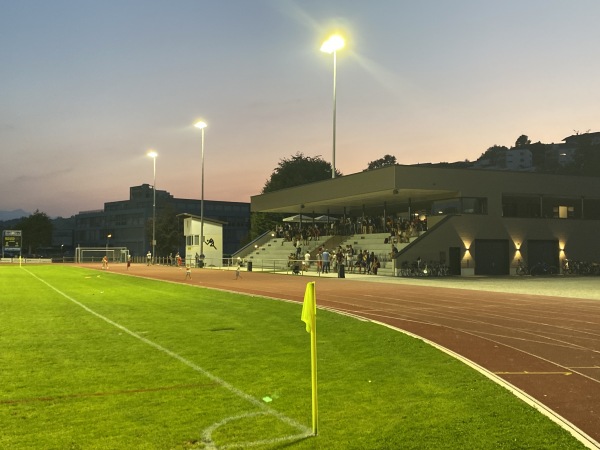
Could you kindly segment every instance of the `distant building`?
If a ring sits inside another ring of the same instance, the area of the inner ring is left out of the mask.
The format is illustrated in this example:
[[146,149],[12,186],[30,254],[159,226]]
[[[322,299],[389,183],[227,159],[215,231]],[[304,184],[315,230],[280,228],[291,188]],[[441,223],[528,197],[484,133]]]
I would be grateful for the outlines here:
[[586,132],[588,133],[577,134],[569,136],[563,139],[563,142],[569,147],[576,147],[582,144],[596,145],[600,144],[600,132]]
[[[122,247],[127,247],[134,256],[142,255],[152,248],[151,237],[148,232],[152,225],[153,209],[153,188],[148,183],[140,186],[130,187],[130,198],[126,200],[106,202],[103,210],[83,211],[75,216],[74,245],[84,247],[101,247],[107,245]],[[223,254],[233,254],[240,247],[243,240],[247,238],[250,228],[250,203],[204,200],[204,218],[223,222]],[[156,190],[156,207],[157,223],[161,212],[170,207],[173,212],[173,220],[181,220],[175,216],[185,213],[200,216],[201,200],[174,198],[168,191]],[[185,250],[185,242],[183,236],[177,250],[183,254]],[[160,241],[161,237],[157,235],[155,240]],[[168,256],[158,254],[155,256]]]
[[495,154],[482,157],[473,163],[472,167],[479,169],[501,170],[520,171],[534,171],[532,152],[526,148],[520,148],[502,149],[498,148]]
[[562,144],[548,144],[546,147],[546,160],[551,161],[555,161],[559,165],[564,167],[575,162],[575,157],[577,150],[575,146],[570,145],[560,143]]
[[524,171],[522,170],[530,171],[533,169],[532,158],[532,154],[530,150],[521,148],[513,148],[506,152],[505,159],[505,169],[515,171]]
[[67,254],[71,254],[73,251],[74,227],[75,221],[74,217],[66,218],[59,217],[51,220],[53,228],[52,233],[52,247],[60,251],[60,255]]

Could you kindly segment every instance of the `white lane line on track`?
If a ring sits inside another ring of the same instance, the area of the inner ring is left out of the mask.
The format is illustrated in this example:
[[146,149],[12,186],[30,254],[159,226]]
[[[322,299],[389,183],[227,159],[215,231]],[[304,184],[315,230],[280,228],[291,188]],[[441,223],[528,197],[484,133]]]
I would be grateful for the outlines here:
[[[503,320],[507,318],[497,314],[486,314],[482,317],[478,319],[472,318],[468,318],[463,315],[455,315],[448,313],[443,313],[433,309],[424,310],[420,307],[406,306],[403,310],[412,313],[411,320],[420,321],[419,317],[426,317],[426,323],[464,331],[462,328],[458,328],[448,322],[465,322],[486,327],[492,327],[501,330],[510,330],[513,334],[516,332],[525,335],[547,340],[547,345],[571,348],[598,353],[598,350],[550,336],[550,332],[544,333],[532,331],[525,329],[506,326],[494,322],[490,319]],[[346,307],[355,307],[362,308],[362,312],[352,311],[356,314],[369,314],[385,316],[385,314],[401,314],[394,311],[390,311],[381,307],[390,305],[390,303],[370,300],[370,302],[380,306],[379,308],[357,304],[352,305],[347,302],[342,303]],[[520,322],[530,325],[535,325],[549,328],[578,333],[583,338],[591,339],[596,337],[597,333],[582,332],[578,330],[567,327],[529,320],[519,319]],[[402,316],[393,316],[399,319],[409,319],[406,315]],[[519,339],[517,337],[506,335],[507,338]],[[494,334],[480,331],[481,334]],[[469,330],[470,333],[476,334],[476,331]],[[520,338],[526,342],[530,339]],[[497,337],[503,335],[496,333]],[[436,322],[431,320],[436,318]],[[531,342],[537,342],[532,339]]]
[[[524,354],[553,365],[562,368],[566,371],[570,370],[580,376],[588,379],[596,383],[600,381],[576,370],[572,367],[565,366],[555,361],[551,361],[546,358],[503,342],[498,341],[471,331],[463,329],[455,328],[442,324],[410,318],[397,317],[384,314],[378,314],[374,312],[365,312],[367,318],[376,323],[381,323],[388,327],[399,330],[408,334],[412,335],[412,333],[379,321],[392,319],[405,322],[409,322],[450,329],[458,332],[491,342]],[[336,310],[344,313],[348,313],[357,314],[353,311]],[[429,342],[427,339],[417,336],[418,338]],[[434,346],[441,348],[445,348],[438,344]],[[461,356],[461,360],[469,360]],[[334,307],[329,309],[336,312]]]

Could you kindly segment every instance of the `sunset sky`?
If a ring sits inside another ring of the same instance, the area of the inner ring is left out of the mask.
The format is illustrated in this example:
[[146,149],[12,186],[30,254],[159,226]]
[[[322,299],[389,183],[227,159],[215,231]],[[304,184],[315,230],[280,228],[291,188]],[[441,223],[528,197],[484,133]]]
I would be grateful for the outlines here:
[[200,198],[201,132],[192,126],[197,119],[205,120],[205,200],[244,201],[259,193],[280,160],[300,152],[330,161],[332,144],[332,56],[319,51],[320,44],[335,30],[347,38],[347,47],[338,53],[336,168],[345,175],[364,170],[370,162],[391,153],[402,164],[477,159],[490,145],[512,146],[521,133],[544,143],[558,142],[575,132],[600,131],[600,63],[598,58],[600,3],[596,0],[458,0],[452,1],[356,0],[0,0],[0,153],[2,160],[0,210],[22,209],[66,217],[84,210],[102,209],[104,202],[128,199],[130,186],[153,182],[153,168],[147,150],[156,149],[157,187],[181,198]]

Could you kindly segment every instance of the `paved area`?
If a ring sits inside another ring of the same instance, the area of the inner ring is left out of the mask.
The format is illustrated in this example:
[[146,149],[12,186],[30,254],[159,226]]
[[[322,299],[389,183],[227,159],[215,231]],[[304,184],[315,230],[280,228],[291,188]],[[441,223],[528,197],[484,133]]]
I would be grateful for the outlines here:
[[352,274],[341,280],[334,274],[317,276],[313,273],[292,275],[241,271],[239,280],[233,270],[194,269],[191,280],[185,280],[185,270],[173,267],[133,265],[128,272],[124,265],[113,265],[111,271],[175,282],[302,302],[307,281],[316,281],[317,301],[319,306],[381,322],[421,337],[444,348],[484,371],[553,412],[560,421],[591,448],[600,448],[600,308],[600,277],[563,277],[543,278],[521,277],[491,278],[483,277],[430,279],[411,279]]

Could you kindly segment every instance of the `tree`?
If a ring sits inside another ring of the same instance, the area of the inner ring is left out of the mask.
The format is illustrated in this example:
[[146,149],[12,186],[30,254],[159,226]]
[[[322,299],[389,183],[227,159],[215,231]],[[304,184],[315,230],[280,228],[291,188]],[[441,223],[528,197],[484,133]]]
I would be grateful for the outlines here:
[[[313,157],[305,156],[302,152],[298,152],[289,158],[283,158],[273,172],[270,178],[266,182],[261,192],[263,194],[318,181],[326,180],[331,178],[331,164],[323,160],[320,156]],[[284,215],[280,214],[266,213],[252,213],[251,218],[251,223],[250,238],[254,239],[269,230],[274,230],[277,225],[281,223]],[[336,176],[342,176],[342,173],[336,170]]]
[[[276,191],[282,189],[306,184],[331,178],[331,164],[323,160],[320,156],[314,157],[305,156],[299,152],[287,159],[282,159],[271,175],[270,179],[266,181],[261,193],[267,193]],[[336,176],[341,176],[342,174],[336,170]]]
[[490,161],[489,165],[502,167],[505,163],[505,156],[508,149],[506,146],[493,145],[495,146],[490,147],[480,156],[479,160],[486,159]]
[[367,169],[366,169],[362,171],[366,171],[394,165],[396,164],[396,157],[392,155],[386,154],[385,156],[379,159],[369,162],[368,165]]
[[257,238],[267,231],[275,230],[276,226],[281,224],[285,214],[271,213],[252,212],[251,215],[250,240],[253,240]]
[[578,174],[588,176],[598,176],[600,173],[600,144],[594,143],[592,137],[588,134],[583,134],[578,137],[576,144],[576,148],[575,161],[572,168]]
[[157,246],[156,251],[158,255],[166,256],[170,253],[176,253],[183,238],[183,229],[182,222],[178,219],[172,206],[168,205],[161,209],[157,217],[156,229],[157,241]]
[[528,148],[532,155],[532,163],[535,168],[540,171],[551,171],[550,165],[550,161],[546,161],[546,153],[548,146],[538,141],[538,142],[529,145]]
[[[183,238],[183,230],[182,225],[178,219],[172,206],[168,204],[157,209],[156,226],[156,256],[165,256],[171,253],[176,253]],[[148,242],[152,243],[152,219],[149,219],[146,224],[146,234]]]
[[516,140],[515,144],[515,148],[523,148],[528,146],[531,142],[526,135],[522,135]]
[[28,249],[26,253],[31,254],[40,247],[51,247],[53,226],[50,218],[44,213],[37,210],[28,217],[24,218],[16,224],[15,228],[22,231],[22,249]]

